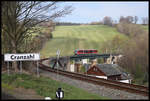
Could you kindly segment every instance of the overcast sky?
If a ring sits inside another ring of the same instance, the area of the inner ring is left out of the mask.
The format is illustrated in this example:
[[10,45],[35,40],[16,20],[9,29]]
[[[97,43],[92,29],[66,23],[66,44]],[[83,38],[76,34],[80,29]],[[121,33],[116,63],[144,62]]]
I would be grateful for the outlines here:
[[111,19],[118,21],[121,15],[122,16],[138,16],[139,20],[138,23],[141,23],[141,18],[144,17],[149,17],[148,11],[148,1],[138,2],[97,2],[81,2],[77,1],[79,2],[62,2],[62,5],[72,5],[74,9],[72,13],[72,14],[66,16],[62,18],[59,18],[58,21],[63,22],[69,22],[84,23],[88,23],[96,21],[102,21],[104,17],[105,16],[109,16],[113,18]]

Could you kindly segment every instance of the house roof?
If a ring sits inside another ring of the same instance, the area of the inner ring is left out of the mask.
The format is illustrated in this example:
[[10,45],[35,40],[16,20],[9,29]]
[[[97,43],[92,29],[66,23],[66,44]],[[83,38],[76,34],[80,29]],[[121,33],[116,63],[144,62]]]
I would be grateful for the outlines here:
[[94,65],[97,67],[108,76],[114,75],[118,75],[123,73],[117,68],[119,66],[115,64],[96,64],[98,65]]
[[[94,66],[98,67],[102,72],[103,72],[107,75],[105,76],[118,75],[123,73],[117,68],[119,66],[115,64],[98,64]],[[85,69],[87,72],[90,68],[90,65],[92,64],[84,64]]]

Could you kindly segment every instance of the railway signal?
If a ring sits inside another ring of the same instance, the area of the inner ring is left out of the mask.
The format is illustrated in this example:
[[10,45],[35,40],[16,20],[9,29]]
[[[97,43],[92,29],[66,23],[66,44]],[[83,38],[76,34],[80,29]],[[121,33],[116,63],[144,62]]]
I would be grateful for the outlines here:
[[[59,100],[63,98],[64,96],[64,91],[61,91],[63,90],[59,87],[57,91],[56,92],[56,98],[60,99]],[[57,64],[56,62],[57,66],[57,81],[58,79],[58,63],[60,54],[60,50],[57,50],[57,54],[56,52],[57,56],[57,62],[56,60]]]

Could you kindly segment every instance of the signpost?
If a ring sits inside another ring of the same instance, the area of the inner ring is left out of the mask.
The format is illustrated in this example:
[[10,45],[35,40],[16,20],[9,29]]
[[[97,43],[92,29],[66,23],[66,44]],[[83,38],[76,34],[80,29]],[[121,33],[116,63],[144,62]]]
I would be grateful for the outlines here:
[[56,60],[57,64],[56,62],[57,66],[57,81],[58,79],[58,63],[60,52],[60,50],[57,50],[57,54],[56,52],[57,56],[57,62]]
[[5,54],[4,57],[4,61],[35,61],[40,60],[40,54],[38,53],[29,53],[25,54]]
[[8,76],[9,74],[9,61],[20,61],[20,73],[22,73],[22,61],[37,61],[37,76],[39,76],[38,62],[39,59],[40,61],[40,54],[38,53],[27,53],[25,54],[5,54],[4,57],[4,61],[8,61],[7,62]]
[[39,77],[39,62],[37,60],[37,77]]
[[9,77],[9,62],[7,62],[7,67],[8,75]]
[[22,73],[22,61],[20,61],[20,73]]

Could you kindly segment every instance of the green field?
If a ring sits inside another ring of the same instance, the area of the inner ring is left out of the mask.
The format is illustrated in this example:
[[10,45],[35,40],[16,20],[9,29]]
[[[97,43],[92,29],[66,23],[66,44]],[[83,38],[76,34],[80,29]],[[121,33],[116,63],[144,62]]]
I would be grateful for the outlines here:
[[124,39],[127,37],[122,34],[119,33],[115,28],[106,26],[104,25],[79,25],[77,26],[56,26],[56,28],[54,32],[53,33],[53,39],[52,39],[46,43],[42,50],[40,51],[41,57],[45,57],[56,56],[56,52],[58,48],[59,49],[61,50],[61,54],[59,55],[64,56],[73,55],[73,51],[76,49],[96,49],[100,52],[98,53],[104,53],[101,50],[101,48],[103,44],[104,41],[107,41],[113,39],[116,35],[120,35],[120,37]]

